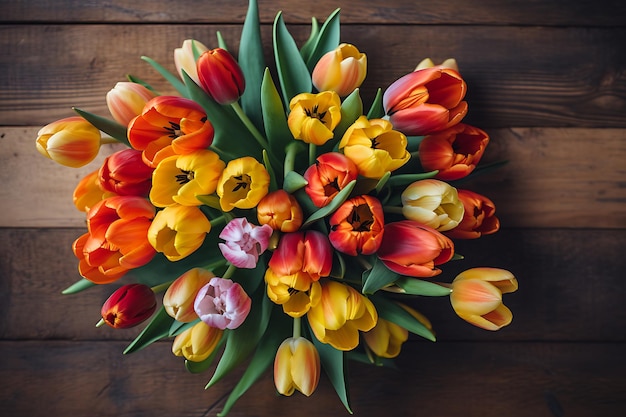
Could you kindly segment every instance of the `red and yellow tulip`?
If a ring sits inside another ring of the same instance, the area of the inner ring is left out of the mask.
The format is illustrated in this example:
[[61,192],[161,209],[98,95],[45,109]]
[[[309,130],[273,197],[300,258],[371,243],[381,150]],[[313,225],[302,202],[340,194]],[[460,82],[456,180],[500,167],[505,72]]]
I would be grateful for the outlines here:
[[151,288],[146,285],[134,283],[124,285],[118,289],[106,300],[101,309],[101,315],[104,322],[111,327],[121,329],[134,327],[147,319],[153,314],[156,309],[157,304],[155,295]]
[[464,214],[462,220],[455,228],[447,232],[446,235],[454,239],[471,239],[478,238],[483,235],[492,234],[498,231],[500,227],[499,219],[495,215],[495,204],[488,198],[472,191],[459,189],[458,196],[464,207]]
[[312,82],[318,91],[335,91],[339,96],[344,97],[348,95],[362,84],[366,76],[367,68],[367,58],[365,54],[360,52],[353,44],[342,43],[337,48],[324,54],[317,63],[312,73]]
[[216,48],[202,53],[197,62],[197,68],[198,78],[203,89],[208,94],[218,103],[224,105],[233,103],[239,99],[245,90],[245,79],[242,71],[236,60],[227,50],[220,48]]
[[329,204],[336,195],[352,181],[356,179],[358,175],[358,169],[354,162],[342,154],[335,152],[330,152],[320,155],[316,160],[316,162],[307,169],[303,175],[308,184],[303,188],[315,206],[319,207],[323,207]]
[[39,130],[36,142],[36,147],[40,154],[62,165],[75,168],[81,167],[92,161],[99,153],[101,142],[101,134],[98,129],[81,117],[75,116],[62,119],[49,124]]
[[260,224],[267,224],[274,230],[278,230],[285,233],[298,231],[303,221],[303,213],[301,207],[293,195],[281,189],[269,193],[258,202],[257,209],[257,218]]

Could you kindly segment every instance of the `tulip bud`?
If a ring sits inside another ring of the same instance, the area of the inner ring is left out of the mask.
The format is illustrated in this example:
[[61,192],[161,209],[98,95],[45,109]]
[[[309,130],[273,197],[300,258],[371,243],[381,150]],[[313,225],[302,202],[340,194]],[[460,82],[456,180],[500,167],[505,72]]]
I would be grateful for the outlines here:
[[260,224],[266,224],[275,230],[279,230],[285,233],[298,231],[303,221],[303,212],[301,207],[294,196],[281,189],[269,193],[258,202],[257,209],[257,218]]
[[445,231],[450,230],[457,226],[463,217],[464,211],[463,203],[459,199],[457,191],[454,187],[445,182],[433,179],[427,179],[414,182],[407,187],[401,194],[401,200],[403,205],[402,210],[403,215],[408,219],[416,221],[422,224],[433,228],[439,231]]
[[176,336],[172,345],[172,352],[177,356],[182,356],[186,359],[193,362],[201,362],[208,358],[218,345],[223,334],[223,330],[212,327],[201,321]]
[[62,119],[49,124],[39,130],[36,145],[38,151],[44,156],[62,165],[77,168],[85,165],[92,161],[98,154],[101,143],[101,135],[99,130],[80,116],[75,116]]
[[205,92],[211,96],[217,102],[223,105],[230,104],[238,100],[244,92],[245,86],[245,79],[242,71],[238,63],[229,52],[221,48],[217,48],[204,52],[197,61],[197,70],[200,83]]
[[278,246],[272,255],[268,264],[271,269],[279,276],[284,276],[296,274],[298,272],[305,272],[315,281],[330,274],[332,267],[332,248],[326,235],[318,231],[312,230],[308,230],[283,234]]
[[132,119],[141,114],[144,107],[147,102],[157,95],[141,84],[130,82],[118,82],[113,89],[108,92],[106,96],[106,102],[109,110],[114,119],[122,125],[127,126]]
[[103,190],[119,195],[147,196],[150,190],[152,183],[152,174],[154,169],[144,163],[142,157],[142,152],[131,148],[129,148],[114,153],[106,158],[99,171],[99,183]]
[[181,48],[176,48],[174,51],[174,60],[177,71],[182,80],[183,76],[183,70],[196,84],[200,84],[197,71],[196,62],[196,56],[199,56],[209,50],[206,46],[197,40],[185,39]]
[[163,298],[163,305],[167,313],[179,322],[190,322],[199,318],[193,307],[193,304],[199,290],[211,280],[214,276],[212,272],[201,268],[193,268],[180,276],[169,286]]
[[516,291],[518,287],[517,281],[511,272],[502,269],[485,267],[483,268],[474,268],[464,271],[455,278],[452,284],[452,291],[450,295],[450,300],[453,308],[459,317],[476,326],[489,330],[496,331],[512,322],[512,313],[502,302],[502,294]]
[[354,45],[342,43],[334,50],[328,52],[320,58],[312,73],[312,81],[315,87],[320,91],[335,91],[339,96],[344,97],[348,95],[362,84],[365,78],[367,69],[367,59],[365,54],[360,52]]
[[274,380],[277,391],[283,395],[290,396],[297,390],[309,397],[315,390],[320,379],[321,369],[319,354],[312,342],[302,337],[291,337],[282,342],[277,351],[274,363]]
[[128,328],[136,326],[150,317],[154,312],[156,308],[156,298],[154,293],[151,288],[143,284],[127,284],[115,291],[105,302],[102,307],[101,312],[102,317],[106,324],[114,328]]
[[239,284],[227,279],[217,277],[213,277],[211,281],[200,289],[194,302],[194,309],[201,320],[210,326],[222,329],[235,329],[241,325],[245,320],[250,311],[251,305],[251,299]]

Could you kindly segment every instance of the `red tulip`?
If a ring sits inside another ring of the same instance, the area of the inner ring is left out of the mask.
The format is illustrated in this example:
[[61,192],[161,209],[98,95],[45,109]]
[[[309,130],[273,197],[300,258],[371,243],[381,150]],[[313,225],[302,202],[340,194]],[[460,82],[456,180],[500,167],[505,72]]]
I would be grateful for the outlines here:
[[308,183],[305,187],[305,191],[312,201],[317,207],[321,207],[325,206],[345,187],[358,176],[358,168],[352,161],[341,153],[334,152],[330,152],[320,155],[317,159],[314,165],[312,165],[305,171],[304,176]]
[[105,323],[114,328],[128,328],[136,326],[150,317],[154,312],[156,308],[156,298],[154,293],[151,288],[143,284],[127,284],[115,291],[105,302],[102,307],[101,312],[102,317]]
[[237,62],[229,52],[221,48],[217,48],[205,52],[200,56],[197,62],[197,70],[200,83],[203,89],[217,102],[224,105],[233,103],[239,99],[243,93],[245,88],[245,81],[243,73]]
[[383,237],[384,216],[381,203],[375,198],[367,195],[363,195],[352,198],[343,203],[332,215],[329,220],[331,230],[329,234],[329,240],[334,247],[341,252],[354,256],[358,254],[370,255],[377,251],[382,241]]
[[450,239],[434,229],[411,220],[406,220],[386,224],[382,244],[378,250],[377,255],[389,269],[399,274],[417,277],[431,277],[437,275],[442,271],[435,267],[448,261],[454,256],[454,245]]
[[124,195],[147,196],[151,187],[151,181],[153,169],[143,162],[141,151],[129,148],[117,152],[106,158],[99,172],[99,182],[102,189],[119,195]]

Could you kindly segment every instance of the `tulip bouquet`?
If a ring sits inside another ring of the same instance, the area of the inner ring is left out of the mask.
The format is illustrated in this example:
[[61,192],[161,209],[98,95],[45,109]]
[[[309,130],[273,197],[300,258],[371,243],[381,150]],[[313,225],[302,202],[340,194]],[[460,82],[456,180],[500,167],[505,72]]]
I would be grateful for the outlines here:
[[64,291],[71,294],[99,284],[122,283],[102,307],[100,324],[126,329],[151,319],[124,353],[135,352],[158,340],[172,339],[172,354],[182,357],[189,372],[204,372],[216,364],[207,388],[247,360],[246,370],[225,404],[223,415],[271,365],[277,392],[289,396],[296,390],[308,396],[314,392],[323,369],[346,408],[350,407],[344,372],[345,361],[352,359],[383,365],[398,355],[410,333],[435,341],[430,321],[413,308],[418,295],[449,297],[453,310],[465,321],[492,331],[511,323],[512,313],[502,304],[502,294],[517,290],[517,281],[509,271],[493,268],[471,268],[447,283],[434,280],[445,263],[462,257],[454,251],[454,239],[473,239],[499,230],[494,204],[486,197],[452,185],[474,171],[490,139],[484,131],[461,122],[467,112],[466,85],[453,59],[436,66],[429,59],[379,93],[365,111],[359,90],[367,71],[367,56],[352,45],[339,42],[339,9],[320,26],[314,18],[309,40],[298,48],[279,12],[273,24],[273,51],[277,79],[265,65],[256,0],[250,1],[236,60],[221,35],[214,50],[191,38],[173,52],[177,74],[144,56],[177,93],[165,96],[135,76],[117,84],[105,97],[113,119],[76,109],[78,115],[54,122],[40,130],[36,146],[42,154],[66,166],[83,166],[97,155],[102,143],[119,142],[129,145],[107,157],[101,167],[81,180],[74,192],[74,205],[86,214],[87,231],[72,244],[82,278]]

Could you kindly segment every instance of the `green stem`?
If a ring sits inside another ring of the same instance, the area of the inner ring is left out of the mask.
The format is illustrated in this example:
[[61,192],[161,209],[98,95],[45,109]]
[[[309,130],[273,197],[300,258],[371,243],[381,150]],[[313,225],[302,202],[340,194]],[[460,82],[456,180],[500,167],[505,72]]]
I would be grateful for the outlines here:
[[212,228],[217,227],[223,224],[230,222],[233,218],[232,214],[228,213],[225,213],[221,216],[219,216],[213,219],[210,219],[211,226]]
[[383,211],[384,213],[393,214],[403,214],[402,207],[388,206],[383,206]]
[[293,328],[293,336],[294,338],[298,338],[301,337],[301,317],[296,317],[295,319],[294,317]]
[[151,287],[151,289],[155,294],[166,290],[173,282],[173,280]]
[[228,268],[222,276],[223,279],[230,279],[230,278],[238,268],[231,264],[229,264]]
[[413,158],[419,158],[419,151],[415,151],[410,153],[412,159]]
[[101,145],[110,144],[117,144],[121,143],[120,141],[114,138],[109,136],[104,136],[106,137],[101,137],[100,143]]
[[294,170],[295,164],[295,159],[298,149],[299,145],[297,142],[293,142],[286,146],[285,150],[284,173],[284,177],[286,177],[288,173]]
[[97,328],[102,327],[105,323],[104,319],[100,319],[100,320],[96,325]]
[[269,145],[265,138],[261,134],[248,117],[245,113],[241,107],[238,102],[233,102],[231,105],[237,115],[246,127],[254,137],[261,146],[263,148],[270,151]]
[[317,147],[315,144],[311,143],[309,143],[309,165],[313,165],[315,163],[317,154]]

